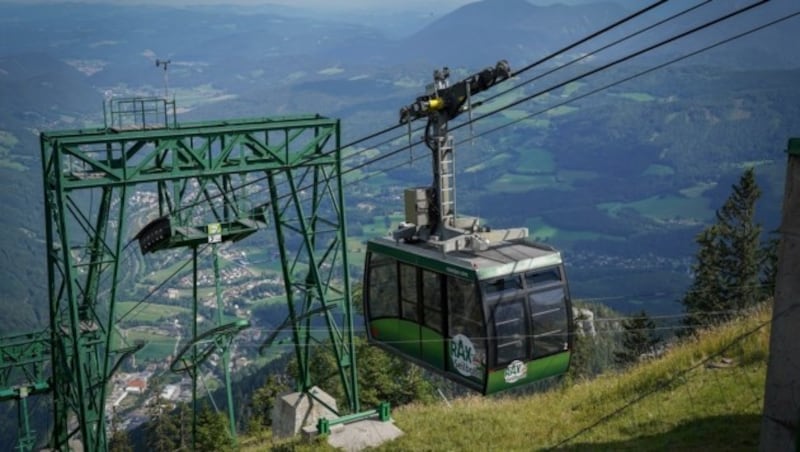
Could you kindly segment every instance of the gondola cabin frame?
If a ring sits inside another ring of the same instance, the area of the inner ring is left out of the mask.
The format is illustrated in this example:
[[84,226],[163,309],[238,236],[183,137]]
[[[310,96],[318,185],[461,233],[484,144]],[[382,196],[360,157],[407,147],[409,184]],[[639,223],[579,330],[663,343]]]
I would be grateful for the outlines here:
[[384,237],[368,241],[364,282],[364,307],[367,336],[372,343],[485,395],[502,391],[565,373],[568,369],[572,351],[573,321],[568,285],[560,253],[547,245],[524,239],[496,242],[481,250],[461,250],[444,254],[428,243],[405,243]]

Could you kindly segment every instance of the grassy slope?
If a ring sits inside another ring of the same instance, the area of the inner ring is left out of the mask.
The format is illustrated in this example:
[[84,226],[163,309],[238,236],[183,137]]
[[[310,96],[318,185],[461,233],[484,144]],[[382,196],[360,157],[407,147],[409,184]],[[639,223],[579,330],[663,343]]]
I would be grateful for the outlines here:
[[[675,347],[663,358],[639,365],[623,373],[605,375],[591,381],[578,382],[549,392],[522,398],[491,398],[471,397],[453,401],[452,406],[442,403],[434,405],[411,405],[399,408],[392,413],[397,426],[405,432],[404,437],[383,446],[380,450],[538,450],[555,448],[561,450],[754,450],[757,446],[765,377],[769,330],[767,324],[771,313],[767,308],[722,328],[703,333],[698,340],[692,340]],[[245,441],[255,451],[269,448],[265,442]],[[724,357],[733,360],[728,367],[717,367]],[[318,450],[322,445],[318,443],[298,449]]]

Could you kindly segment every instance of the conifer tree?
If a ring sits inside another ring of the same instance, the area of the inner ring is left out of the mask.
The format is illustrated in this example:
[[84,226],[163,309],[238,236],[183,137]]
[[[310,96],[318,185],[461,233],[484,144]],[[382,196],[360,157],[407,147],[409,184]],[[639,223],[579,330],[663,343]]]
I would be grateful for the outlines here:
[[108,447],[109,452],[133,452],[133,448],[131,444],[130,439],[127,432],[120,427],[120,419],[115,407],[113,408],[111,422],[110,437]]
[[760,277],[763,273],[764,254],[759,245],[761,227],[754,222],[755,204],[761,193],[754,176],[754,172],[752,167],[743,173],[738,184],[733,186],[731,194],[716,215],[717,221],[699,234],[696,240],[699,246],[696,262],[693,266],[695,278],[682,302],[688,315],[685,321],[690,333],[699,326],[717,323],[726,319],[745,308],[755,305],[762,296]]
[[729,308],[725,298],[725,286],[721,274],[721,251],[718,246],[719,236],[719,231],[715,224],[700,233],[696,239],[699,246],[696,262],[693,266],[694,279],[692,284],[682,301],[688,315],[685,320],[690,332],[697,328],[714,322],[720,313],[725,311]]
[[205,403],[198,414],[198,424],[196,436],[196,450],[200,452],[224,452],[233,450],[230,433],[228,429],[228,418],[222,413],[218,413],[212,409]]
[[774,294],[777,276],[778,262],[778,250],[780,239],[776,237],[772,237],[764,244],[761,266],[761,284],[763,292],[763,296],[768,297],[772,297]]
[[147,430],[147,446],[151,452],[171,452],[175,450],[178,445],[179,430],[174,418],[170,414],[171,405],[161,397],[161,383],[155,378],[151,385],[151,391],[155,394],[150,402],[148,413],[150,417]]
[[754,222],[755,204],[761,193],[755,179],[754,170],[750,167],[742,175],[738,185],[732,186],[733,192],[716,215],[721,238],[719,242],[723,277],[727,289],[725,295],[730,301],[731,307],[738,310],[754,306],[761,299],[760,280],[761,253],[760,244],[761,227]]
[[622,325],[624,330],[623,337],[623,350],[614,353],[615,362],[619,365],[627,365],[639,361],[642,355],[653,352],[655,347],[660,341],[655,332],[655,323],[649,317],[643,309],[633,317],[623,321]]
[[289,385],[285,381],[285,377],[272,374],[266,378],[263,386],[257,389],[252,396],[251,405],[253,412],[251,429],[263,427],[268,427],[272,425],[271,412],[273,408],[276,397],[281,393],[289,389]]

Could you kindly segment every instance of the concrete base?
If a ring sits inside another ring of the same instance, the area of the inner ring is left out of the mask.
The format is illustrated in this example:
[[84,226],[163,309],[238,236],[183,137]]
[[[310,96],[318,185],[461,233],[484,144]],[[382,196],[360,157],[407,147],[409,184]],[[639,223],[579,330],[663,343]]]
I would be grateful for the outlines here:
[[376,447],[384,443],[403,435],[402,431],[394,425],[393,421],[385,422],[374,419],[369,419],[343,425],[341,429],[336,429],[332,428],[327,442],[332,446],[342,449],[348,452],[356,452],[361,451],[367,448]]
[[[293,392],[279,395],[276,399],[271,415],[273,437],[280,439],[291,437],[297,434],[306,426],[313,426],[316,430],[316,424],[319,418],[324,417],[328,419],[335,419],[337,415],[317,400],[304,393]],[[332,408],[337,409],[335,399],[317,387],[313,387],[309,392]]]

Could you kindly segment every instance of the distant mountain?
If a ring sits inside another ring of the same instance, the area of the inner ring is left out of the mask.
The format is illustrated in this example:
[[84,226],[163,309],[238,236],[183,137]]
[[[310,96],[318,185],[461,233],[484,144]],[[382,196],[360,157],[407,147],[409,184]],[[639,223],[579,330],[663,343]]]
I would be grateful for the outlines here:
[[565,5],[537,6],[525,0],[484,0],[464,6],[441,18],[401,43],[402,50],[407,58],[421,59],[456,65],[486,64],[504,58],[513,61],[528,61],[543,56],[575,41],[617,20],[626,14],[626,10],[614,3],[595,3],[578,7]]
[[3,276],[0,286],[0,304],[6,313],[0,320],[0,332],[19,332],[46,325],[47,315],[46,286],[47,282],[44,237],[41,168],[37,130],[58,122],[62,127],[82,127],[86,114],[100,112],[102,96],[77,69],[40,51],[0,57],[0,131],[6,139],[10,161],[25,165],[26,169],[21,170],[3,165],[0,158],[0,209],[3,213],[0,228],[4,231],[0,238],[0,266]]
[[[391,57],[397,60],[411,60],[438,66],[443,64],[473,66],[504,58],[517,65],[538,59],[593,33],[646,6],[642,0],[579,0],[552,2],[538,2],[534,0],[482,0],[464,6],[440,18],[415,34],[401,41]],[[576,50],[588,51],[611,41],[610,37],[622,37],[673,15],[678,17],[614,48],[613,55],[620,56],[674,36],[731,13],[751,3],[740,1],[707,3],[685,15],[677,15],[693,6],[682,3],[666,3]],[[791,28],[791,21],[778,26],[768,28],[688,62],[747,70],[756,65],[766,65],[772,68],[798,67],[782,43]],[[686,38],[672,42],[661,51],[637,60],[663,60],[665,54],[684,54],[795,12],[796,3],[788,0],[777,0],[762,5]],[[613,54],[605,53],[602,57],[611,58]]]
[[48,115],[58,116],[77,112],[82,113],[100,111],[102,97],[81,72],[46,53],[32,52],[8,56],[0,57],[0,98],[3,104],[0,110],[0,128],[16,125],[29,127],[33,121],[31,115],[36,116],[36,120],[46,120]]

